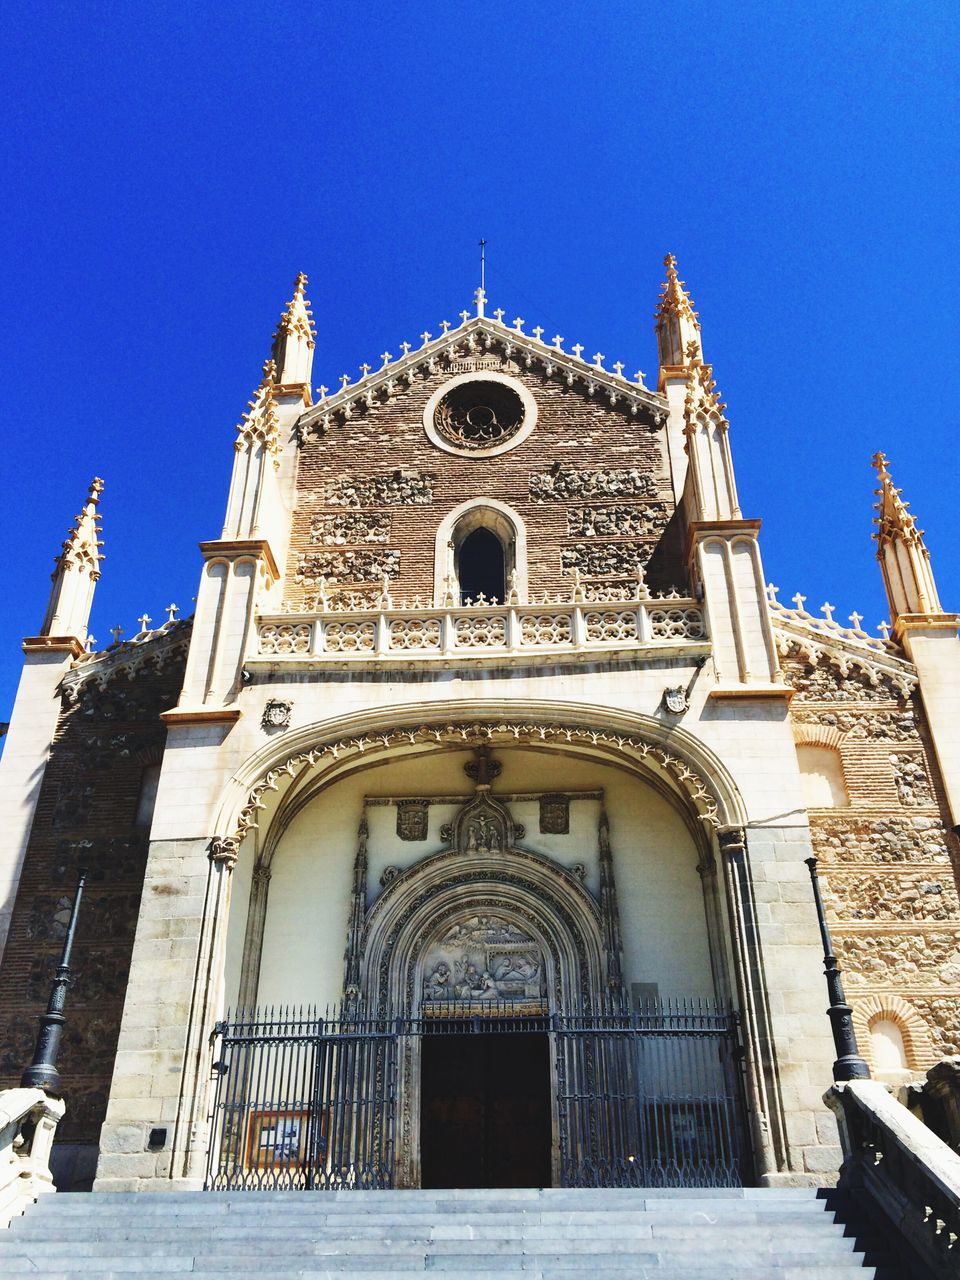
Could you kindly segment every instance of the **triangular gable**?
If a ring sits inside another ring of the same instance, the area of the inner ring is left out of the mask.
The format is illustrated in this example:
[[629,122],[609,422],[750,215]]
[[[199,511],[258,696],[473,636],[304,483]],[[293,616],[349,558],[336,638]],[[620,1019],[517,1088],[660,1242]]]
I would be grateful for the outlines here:
[[443,321],[441,337],[423,332],[419,348],[403,342],[401,358],[393,359],[392,353],[384,353],[379,370],[363,364],[363,378],[354,384],[343,374],[341,389],[330,396],[328,388],[320,387],[321,399],[300,418],[301,439],[313,429],[328,427],[347,418],[359,407],[371,407],[409,388],[419,373],[436,374],[445,359],[480,359],[493,353],[516,361],[528,369],[540,367],[547,377],[560,376],[571,387],[579,386],[586,395],[603,397],[611,407],[620,406],[626,413],[635,414],[642,408],[652,412],[658,423],[667,414],[667,398],[645,386],[641,380],[633,381],[623,376],[624,366],[618,362],[611,371],[603,366],[604,356],[597,354],[592,362],[582,359],[583,345],[575,343],[573,353],[562,350],[563,338],[558,335],[545,342],[541,326],[526,334],[519,319],[512,327],[503,323],[504,312],[498,309],[493,316],[485,316],[481,299],[477,316],[462,311],[460,324],[454,327]]

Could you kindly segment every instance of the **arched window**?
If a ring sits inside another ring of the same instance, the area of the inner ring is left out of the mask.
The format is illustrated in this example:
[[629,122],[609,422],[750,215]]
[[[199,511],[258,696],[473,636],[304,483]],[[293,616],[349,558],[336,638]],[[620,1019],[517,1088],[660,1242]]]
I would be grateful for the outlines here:
[[499,537],[487,527],[479,527],[470,532],[455,549],[455,570],[459,586],[460,602],[464,603],[468,599],[476,601],[482,593],[486,600],[504,601],[506,597],[506,566],[505,549]]
[[520,515],[507,505],[488,498],[481,498],[463,504],[448,513],[438,526],[436,538],[434,591],[437,602],[446,599],[459,605],[469,599],[475,601],[482,594],[485,601],[524,603],[526,599],[527,567],[525,528]]
[[841,757],[837,750],[828,746],[801,744],[797,748],[803,794],[806,808],[819,808],[847,807],[850,802],[844,778]]

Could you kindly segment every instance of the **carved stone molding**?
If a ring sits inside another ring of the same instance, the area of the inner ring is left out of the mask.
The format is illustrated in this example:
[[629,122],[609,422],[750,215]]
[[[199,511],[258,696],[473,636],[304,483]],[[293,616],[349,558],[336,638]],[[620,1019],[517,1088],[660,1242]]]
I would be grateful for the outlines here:
[[235,837],[216,837],[210,841],[209,856],[212,862],[221,866],[227,871],[232,871],[236,866],[239,856],[239,840]]
[[579,537],[627,537],[658,538],[668,523],[667,504],[660,502],[653,502],[644,506],[628,504],[588,505],[571,509],[567,513],[567,536],[572,538]]
[[265,806],[265,796],[272,791],[279,791],[281,782],[295,777],[301,769],[352,756],[423,744],[461,748],[486,744],[521,745],[528,742],[613,749],[664,771],[686,797],[695,812],[708,824],[716,826],[720,820],[718,805],[712,782],[689,763],[658,744],[651,743],[638,735],[585,727],[534,721],[500,720],[495,722],[398,727],[384,732],[346,737],[293,754],[281,764],[270,769],[251,788],[237,819],[236,836],[238,840],[259,826],[259,813]]
[[286,729],[290,726],[293,703],[287,700],[271,699],[266,702],[261,719],[261,727],[266,731],[278,729]]

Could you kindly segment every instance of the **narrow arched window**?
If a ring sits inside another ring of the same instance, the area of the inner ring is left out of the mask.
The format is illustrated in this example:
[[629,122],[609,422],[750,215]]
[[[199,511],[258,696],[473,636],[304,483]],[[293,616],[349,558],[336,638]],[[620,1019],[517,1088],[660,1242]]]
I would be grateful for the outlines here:
[[482,526],[475,529],[466,536],[456,549],[456,568],[461,604],[469,600],[476,601],[482,593],[485,600],[505,601],[506,593],[506,560],[504,547],[498,536],[488,528]]

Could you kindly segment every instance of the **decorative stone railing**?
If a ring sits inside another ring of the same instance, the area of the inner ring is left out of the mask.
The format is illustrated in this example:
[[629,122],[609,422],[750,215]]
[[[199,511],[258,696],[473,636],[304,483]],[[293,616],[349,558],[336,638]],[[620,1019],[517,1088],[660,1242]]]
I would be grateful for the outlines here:
[[50,1155],[56,1128],[66,1109],[62,1101],[48,1097],[42,1090],[33,1088],[17,1088],[0,1092],[0,1227],[5,1227],[41,1194],[55,1190],[49,1168]]
[[632,648],[703,644],[707,638],[703,613],[694,600],[666,597],[609,602],[574,602],[522,605],[476,604],[457,607],[406,609],[392,606],[260,617],[258,624],[258,655],[271,658],[354,660],[504,656],[550,655],[567,651],[600,653]]
[[859,1080],[835,1085],[824,1098],[837,1117],[844,1154],[840,1187],[868,1201],[867,1208],[882,1213],[937,1278],[955,1280],[960,1271],[960,1157],[887,1091],[878,1081]]

